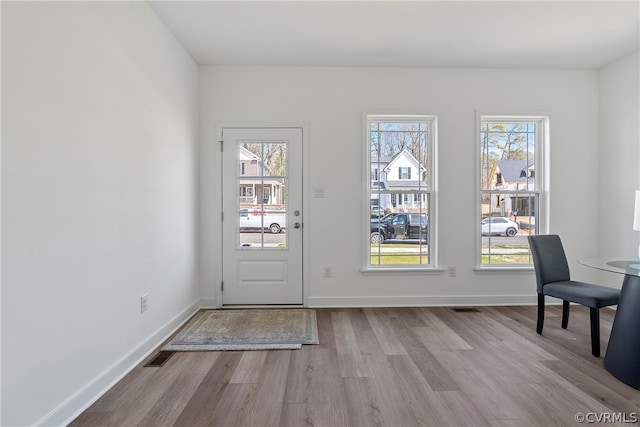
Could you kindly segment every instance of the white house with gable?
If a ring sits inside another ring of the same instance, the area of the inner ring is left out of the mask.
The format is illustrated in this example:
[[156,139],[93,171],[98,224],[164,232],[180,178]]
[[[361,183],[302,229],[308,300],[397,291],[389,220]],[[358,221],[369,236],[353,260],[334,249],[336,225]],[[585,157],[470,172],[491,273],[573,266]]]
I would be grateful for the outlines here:
[[371,207],[381,207],[384,211],[399,212],[407,212],[418,211],[427,206],[426,194],[417,192],[425,189],[427,184],[423,179],[426,168],[405,148],[393,157],[377,156],[371,157]]

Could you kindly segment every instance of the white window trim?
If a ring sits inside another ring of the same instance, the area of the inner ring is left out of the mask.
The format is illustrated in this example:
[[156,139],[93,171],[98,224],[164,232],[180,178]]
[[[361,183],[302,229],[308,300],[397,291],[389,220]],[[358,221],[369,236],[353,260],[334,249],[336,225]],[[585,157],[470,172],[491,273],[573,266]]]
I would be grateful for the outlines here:
[[432,158],[430,172],[428,180],[431,184],[429,214],[429,242],[435,249],[430,248],[430,263],[425,265],[413,265],[401,266],[395,265],[387,267],[370,265],[370,226],[369,221],[361,221],[362,225],[361,229],[363,246],[361,250],[362,258],[360,271],[365,274],[406,273],[427,272],[441,274],[445,271],[438,266],[438,179],[438,119],[436,114],[419,114],[413,113],[409,114],[363,111],[362,118],[363,157],[364,161],[361,174],[363,187],[362,210],[361,218],[365,218],[365,215],[370,215],[370,165],[371,157],[370,153],[369,122],[383,119],[387,120],[410,121],[423,120],[429,122],[431,132],[427,134],[427,148]]
[[476,111],[476,198],[475,202],[476,208],[476,263],[475,272],[485,272],[516,271],[523,270],[530,271],[534,268],[532,264],[527,265],[523,264],[510,265],[482,264],[482,244],[481,225],[479,220],[482,216],[481,207],[481,190],[479,180],[481,172],[481,151],[479,142],[481,137],[481,125],[483,118],[490,118],[495,121],[518,122],[535,120],[541,122],[543,129],[537,137],[535,154],[536,174],[535,178],[539,187],[538,234],[548,234],[550,227],[549,191],[550,161],[550,131],[551,113],[544,111],[522,112],[511,114],[498,113],[486,111]]

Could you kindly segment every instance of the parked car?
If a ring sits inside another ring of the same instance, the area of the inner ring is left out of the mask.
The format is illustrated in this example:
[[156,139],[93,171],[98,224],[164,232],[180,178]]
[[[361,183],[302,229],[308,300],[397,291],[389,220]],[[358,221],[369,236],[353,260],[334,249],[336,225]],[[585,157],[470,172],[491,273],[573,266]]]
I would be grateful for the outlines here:
[[239,226],[240,230],[253,229],[268,229],[273,234],[277,234],[286,228],[286,212],[267,212],[258,210],[250,211],[247,209],[241,209],[239,212]]
[[378,218],[384,215],[384,209],[379,206],[372,206],[370,212],[371,218]]
[[510,237],[512,237],[516,235],[519,229],[519,227],[517,223],[507,218],[503,217],[489,217],[482,220],[481,225],[481,231],[482,235],[503,235]]
[[401,240],[405,241],[412,240],[424,242],[428,242],[428,218],[426,214],[412,213],[390,213],[382,217],[377,221],[371,219],[371,232],[370,239],[371,243],[376,244],[386,241],[394,241]]

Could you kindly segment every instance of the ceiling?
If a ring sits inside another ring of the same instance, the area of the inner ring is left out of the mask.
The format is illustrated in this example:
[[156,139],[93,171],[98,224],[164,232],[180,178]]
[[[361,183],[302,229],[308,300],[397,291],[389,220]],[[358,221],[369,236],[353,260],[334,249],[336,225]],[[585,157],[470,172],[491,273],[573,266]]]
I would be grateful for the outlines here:
[[600,68],[638,49],[640,45],[640,0],[614,1],[454,1],[306,1],[148,1],[149,5],[199,65],[361,66],[491,68]]

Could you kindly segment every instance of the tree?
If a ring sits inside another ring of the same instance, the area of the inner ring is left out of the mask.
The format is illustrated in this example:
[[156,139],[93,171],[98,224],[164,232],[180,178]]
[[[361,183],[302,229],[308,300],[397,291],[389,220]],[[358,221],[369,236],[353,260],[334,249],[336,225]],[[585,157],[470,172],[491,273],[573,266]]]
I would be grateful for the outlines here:
[[406,150],[414,156],[422,166],[427,165],[428,154],[427,149],[427,131],[425,122],[401,122],[372,122],[370,132],[370,152],[373,157],[387,157],[392,158],[404,150]]
[[258,143],[244,144],[244,148],[245,148],[262,160],[261,162],[263,169],[262,174],[265,176],[286,176],[286,143],[268,143]]
[[528,154],[527,149],[527,136],[526,123],[487,123],[483,125],[484,142],[487,144],[488,151],[498,155],[500,160],[509,160],[526,159]]
[[482,188],[487,188],[490,173],[497,161],[502,160],[522,160],[530,158],[529,150],[530,146],[528,138],[529,132],[528,126],[532,125],[531,123],[521,122],[514,123],[496,122],[494,123],[486,122],[481,125],[481,181]]

